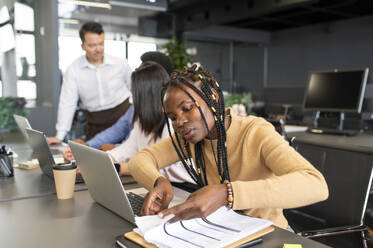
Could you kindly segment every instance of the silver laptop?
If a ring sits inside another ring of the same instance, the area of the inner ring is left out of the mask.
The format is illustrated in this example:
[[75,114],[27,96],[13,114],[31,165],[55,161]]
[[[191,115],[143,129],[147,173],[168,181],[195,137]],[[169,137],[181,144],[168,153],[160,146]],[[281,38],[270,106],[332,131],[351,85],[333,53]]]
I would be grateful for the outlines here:
[[[147,191],[143,188],[126,191],[123,187],[121,180],[109,155],[105,152],[83,145],[70,141],[69,144],[78,166],[80,169],[90,194],[94,201],[114,212],[128,221],[135,224],[135,216],[138,215],[138,207],[132,205],[140,203],[140,210],[143,199]],[[189,193],[178,189],[174,189],[174,198],[170,205],[172,206],[184,202]]]
[[[44,133],[32,129],[26,128],[26,132],[29,138],[28,142],[33,150],[33,155],[38,159],[40,168],[43,173],[50,178],[54,180],[53,172],[53,168],[54,164],[64,162],[63,156],[53,156],[45,137]],[[77,176],[76,179],[76,183],[82,183],[84,182],[82,178]]]
[[18,126],[26,141],[29,139],[28,135],[26,131],[27,127],[29,129],[31,129],[31,126],[27,118],[26,117],[14,114],[13,116]]
[[[27,129],[32,129],[32,128],[27,118],[26,117],[14,114],[13,116],[21,132],[24,137],[24,138],[28,143],[29,138],[28,134],[26,130]],[[51,145],[52,147],[50,148],[53,154],[59,154],[63,152],[64,149],[65,151],[67,144],[63,142],[61,144]]]

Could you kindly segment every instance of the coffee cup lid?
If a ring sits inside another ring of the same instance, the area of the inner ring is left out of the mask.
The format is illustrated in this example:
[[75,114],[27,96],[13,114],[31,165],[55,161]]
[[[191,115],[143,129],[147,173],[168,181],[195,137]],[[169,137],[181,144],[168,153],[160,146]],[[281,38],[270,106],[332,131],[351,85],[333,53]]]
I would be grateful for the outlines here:
[[67,170],[76,169],[77,167],[75,163],[76,162],[68,162],[66,163],[59,163],[55,165],[54,165],[53,169],[58,170]]

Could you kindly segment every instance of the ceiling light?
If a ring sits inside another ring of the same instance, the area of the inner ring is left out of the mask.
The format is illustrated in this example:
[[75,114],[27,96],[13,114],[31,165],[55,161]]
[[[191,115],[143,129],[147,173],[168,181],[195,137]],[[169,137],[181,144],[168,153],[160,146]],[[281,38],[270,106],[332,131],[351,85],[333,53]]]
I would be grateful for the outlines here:
[[93,2],[89,1],[85,1],[69,0],[58,0],[59,3],[66,3],[78,5],[85,6],[101,8],[104,8],[111,9],[111,5],[108,3]]
[[61,23],[68,24],[79,24],[79,20],[75,19],[59,18],[59,22]]
[[156,2],[155,0],[148,0],[144,1],[134,0],[110,0],[109,3],[114,6],[128,7],[142,9],[157,11],[167,11],[167,3],[163,1],[161,3],[160,1]]

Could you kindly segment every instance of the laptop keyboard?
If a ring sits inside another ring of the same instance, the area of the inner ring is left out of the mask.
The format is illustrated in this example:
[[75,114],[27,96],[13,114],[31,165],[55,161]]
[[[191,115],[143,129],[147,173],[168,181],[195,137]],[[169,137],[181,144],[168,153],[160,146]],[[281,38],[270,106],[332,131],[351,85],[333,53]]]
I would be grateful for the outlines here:
[[139,215],[141,211],[142,206],[145,199],[145,198],[139,195],[135,194],[131,192],[128,192],[127,195],[128,200],[129,200],[133,211],[135,215]]

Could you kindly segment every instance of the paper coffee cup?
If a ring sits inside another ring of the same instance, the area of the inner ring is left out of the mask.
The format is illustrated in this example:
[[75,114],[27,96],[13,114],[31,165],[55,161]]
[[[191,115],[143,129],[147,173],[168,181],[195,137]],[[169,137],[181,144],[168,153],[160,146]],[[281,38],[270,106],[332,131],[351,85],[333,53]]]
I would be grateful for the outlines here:
[[76,167],[75,163],[59,163],[61,164],[56,164],[53,168],[54,179],[56,188],[57,198],[60,199],[69,199],[73,197],[74,193],[75,184],[76,176],[76,171],[77,167]]

